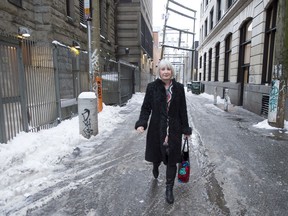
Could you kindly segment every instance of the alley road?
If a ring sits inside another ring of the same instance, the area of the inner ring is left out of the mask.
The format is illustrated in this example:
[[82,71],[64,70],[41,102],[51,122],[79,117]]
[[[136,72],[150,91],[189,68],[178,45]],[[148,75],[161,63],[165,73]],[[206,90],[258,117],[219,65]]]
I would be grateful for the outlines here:
[[237,107],[231,107],[228,113],[223,111],[220,104],[219,107],[214,106],[212,101],[198,95],[192,95],[190,91],[187,95],[187,103],[190,123],[194,128],[191,140],[191,162],[192,166],[191,181],[185,185],[176,181],[174,190],[175,202],[172,206],[165,202],[165,168],[163,163],[160,167],[160,175],[158,180],[153,179],[151,170],[152,166],[144,160],[145,141],[146,133],[138,135],[134,129],[134,125],[139,115],[141,103],[130,103],[121,111],[125,119],[106,141],[100,145],[96,145],[88,154],[62,159],[66,169],[54,170],[63,174],[63,179],[53,186],[31,196],[27,202],[21,204],[16,208],[10,210],[6,215],[22,215],[93,216],[137,216],[141,215],[202,216],[220,216],[225,215],[246,216],[285,216],[288,212],[287,202],[288,198],[288,178],[286,169],[287,159],[287,139],[273,137],[269,131],[254,128],[252,125],[264,119]]

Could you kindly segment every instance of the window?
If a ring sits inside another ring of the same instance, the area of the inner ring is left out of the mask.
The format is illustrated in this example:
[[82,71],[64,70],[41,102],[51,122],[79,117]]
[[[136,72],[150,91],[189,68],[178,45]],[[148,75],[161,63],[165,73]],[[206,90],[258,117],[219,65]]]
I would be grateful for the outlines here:
[[141,44],[142,48],[146,51],[149,57],[153,57],[153,38],[151,34],[147,24],[143,16],[141,14]]
[[205,30],[204,35],[206,37],[208,33],[208,22],[206,18],[205,23],[205,27],[204,32]]
[[19,7],[22,7],[22,0],[8,0],[10,3]]
[[106,37],[107,30],[106,29],[107,26],[105,24],[105,3],[104,5],[105,1],[104,0],[100,0],[99,2],[100,18],[100,34],[105,37]]
[[214,8],[212,8],[212,10],[210,12],[210,30],[213,29],[214,25],[213,21],[214,15]]
[[201,41],[203,41],[204,37],[204,29],[202,24],[202,28],[200,29],[202,29],[201,33],[200,37],[201,35]]
[[243,24],[243,25],[240,29],[240,38],[239,57],[239,63],[238,72],[237,81],[242,83],[244,84],[248,83],[249,73],[250,62],[251,50],[252,27],[252,19]]
[[217,20],[218,22],[221,18],[221,0],[217,0],[217,13],[216,11],[217,15]]
[[218,42],[215,47],[216,51],[215,56],[215,74],[214,81],[219,81],[219,67],[220,51],[220,42]]
[[69,17],[72,21],[74,18],[74,1],[68,0],[66,0],[66,13],[67,17]]
[[71,11],[70,7],[71,3],[70,5],[70,0],[66,0],[66,12],[67,16],[71,17]]
[[99,1],[100,9],[100,34],[106,38],[108,39],[109,30],[111,22],[111,16],[109,16],[110,10],[110,4],[107,2],[103,0],[101,0]]
[[227,0],[227,8],[230,8],[232,4],[232,0]]
[[107,1],[106,3],[106,35],[108,40],[109,36],[109,30],[111,22],[112,15],[111,17],[109,13],[110,13],[110,5]]
[[206,81],[206,55],[208,54],[204,53],[204,57],[203,68],[204,66],[203,75],[203,80]]
[[84,0],[79,0],[79,9],[80,19],[80,23],[84,23],[82,24],[86,23],[84,11]]
[[209,54],[208,59],[209,57],[208,64],[208,81],[211,81],[212,65],[212,49],[213,48],[209,49]]
[[227,0],[227,8],[230,8],[234,2],[238,1],[236,0]]
[[274,0],[271,4],[267,9],[266,16],[265,39],[264,46],[263,65],[262,80],[262,84],[269,83],[271,83],[272,78],[273,64],[274,48],[276,29],[276,20],[277,10],[278,0]]
[[226,37],[225,42],[225,57],[224,74],[224,80],[222,81],[226,82],[229,82],[229,77],[231,62],[230,63],[231,57],[231,47],[232,35],[231,33]]
[[201,55],[199,60],[200,68],[202,68],[202,57]]

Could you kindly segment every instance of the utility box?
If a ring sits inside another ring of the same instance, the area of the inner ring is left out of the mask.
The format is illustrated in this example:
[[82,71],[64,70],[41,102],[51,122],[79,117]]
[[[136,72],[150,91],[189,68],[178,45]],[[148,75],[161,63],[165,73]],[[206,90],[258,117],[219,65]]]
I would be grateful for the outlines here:
[[93,134],[94,136],[98,134],[98,116],[97,101],[97,97],[95,93],[96,92],[82,92],[78,97],[78,108],[79,124],[79,128],[80,134],[84,137],[89,139]]

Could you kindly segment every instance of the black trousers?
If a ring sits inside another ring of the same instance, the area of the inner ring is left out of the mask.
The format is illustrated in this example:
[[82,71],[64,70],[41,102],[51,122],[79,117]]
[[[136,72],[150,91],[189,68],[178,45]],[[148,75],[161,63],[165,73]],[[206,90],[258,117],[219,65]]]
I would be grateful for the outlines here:
[[173,186],[174,184],[175,179],[177,171],[177,167],[176,164],[170,165],[172,164],[167,164],[166,171],[166,185]]
[[[176,164],[167,164],[166,167],[166,185],[174,186],[174,182],[176,177],[177,172],[177,168]],[[157,163],[156,161],[154,164],[153,162],[153,166],[158,168],[160,166],[161,162]]]

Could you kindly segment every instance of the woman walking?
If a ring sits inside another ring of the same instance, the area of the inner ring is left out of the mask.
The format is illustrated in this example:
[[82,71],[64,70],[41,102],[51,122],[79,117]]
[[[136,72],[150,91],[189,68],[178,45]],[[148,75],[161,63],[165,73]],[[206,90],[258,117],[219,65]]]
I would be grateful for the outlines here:
[[[153,163],[153,168],[152,172],[154,177],[158,179],[159,171],[159,167],[162,161],[166,166],[166,201],[171,205],[174,201],[173,188],[177,170],[176,164],[181,162],[181,150],[182,136],[187,137],[191,136],[192,130],[190,126],[189,128],[188,120],[184,86],[176,81],[173,77],[175,73],[173,66],[169,61],[164,59],[158,65],[159,78],[148,84],[146,91],[139,118],[135,125],[136,130],[141,133],[148,128],[146,143],[145,160]],[[149,120],[150,114],[151,115],[150,122]]]

